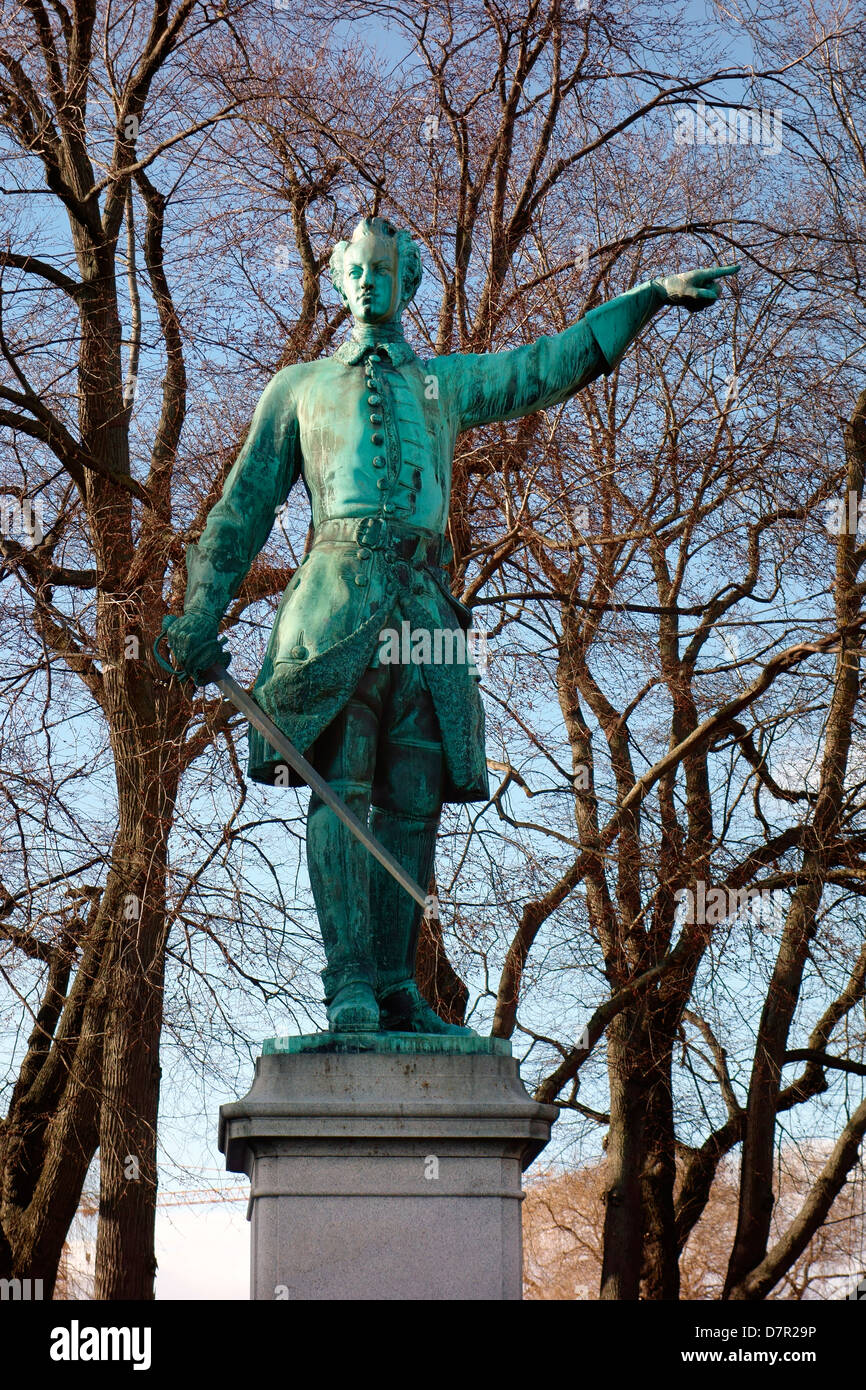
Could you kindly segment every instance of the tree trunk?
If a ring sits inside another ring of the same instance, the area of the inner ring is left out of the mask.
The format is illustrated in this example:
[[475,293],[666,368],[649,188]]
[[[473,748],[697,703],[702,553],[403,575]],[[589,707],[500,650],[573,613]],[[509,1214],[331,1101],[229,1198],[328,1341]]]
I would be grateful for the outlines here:
[[115,861],[121,882],[120,909],[114,920],[108,972],[111,986],[111,1001],[106,1030],[100,1134],[100,1196],[97,1238],[95,1296],[102,1300],[152,1300],[156,1265],[154,1245],[157,1180],[157,1119],[160,1077],[159,1048],[163,1011],[167,846],[178,781],[178,769],[168,761],[171,741],[158,726],[156,711],[151,706],[149,718],[143,718],[151,691],[149,678],[142,679],[143,690],[131,686],[135,698],[124,702],[123,717],[112,723],[119,796],[119,843]]
[[425,917],[421,923],[418,945],[416,971],[419,991],[427,1002],[442,1019],[451,1024],[463,1025],[469,994],[468,987],[455,971],[446,953],[441,925],[438,919]]
[[611,1101],[607,1156],[607,1175],[603,1198],[605,1204],[603,1261],[600,1299],[608,1301],[626,1301],[639,1299],[642,1238],[642,1213],[641,1184],[644,1149],[644,1113],[646,1086],[635,1067],[635,1041],[642,1037],[642,1019],[634,1010],[624,1010],[613,1022],[609,1031],[608,1069]]
[[98,1143],[98,1119],[106,992],[102,971],[110,912],[108,891],[96,897],[85,927],[81,958],[71,989],[68,984],[73,943],[69,942],[66,964],[57,973],[52,962],[48,987],[36,1021],[5,1120],[0,1124],[0,1222],[4,1231],[0,1244],[0,1277],[41,1278],[44,1296],[51,1297],[63,1245],[80,1199],[83,1184]]
[[671,1074],[672,1068],[672,1047],[655,1030],[653,1034],[654,1043],[653,1058],[647,1057],[647,1086],[644,1113],[644,1140],[645,1152],[641,1183],[643,1210],[643,1258],[641,1276],[641,1296],[648,1300],[678,1300],[680,1284],[674,1200],[676,1173],[675,1139]]

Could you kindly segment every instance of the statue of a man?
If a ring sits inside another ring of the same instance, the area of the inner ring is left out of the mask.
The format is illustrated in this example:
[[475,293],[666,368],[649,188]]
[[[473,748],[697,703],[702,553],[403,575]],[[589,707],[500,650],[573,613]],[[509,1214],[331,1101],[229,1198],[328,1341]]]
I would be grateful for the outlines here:
[[[248,435],[198,543],[189,548],[185,610],[166,637],[183,672],[193,680],[228,658],[218,637],[221,619],[272,529],[274,518],[300,475],[311,500],[312,544],[282,597],[254,694],[266,712],[420,885],[429,884],[442,803],[483,800],[488,796],[483,712],[473,660],[380,661],[380,636],[384,628],[462,637],[471,614],[450,592],[446,538],[454,445],[459,432],[495,421],[509,420],[558,404],[617,365],[626,348],[659,309],[673,303],[695,311],[718,299],[718,279],[738,267],[699,270],[648,282],[593,310],[564,332],[511,351],[420,360],[404,338],[400,317],[418,289],[422,271],[417,243],[380,217],[368,217],[331,255],[332,280],[354,320],[352,336],[331,358],[289,366],[274,375],[257,405]],[[307,819],[308,869],[327,958],[323,981],[331,1031],[471,1032],[443,1022],[421,997],[414,976],[421,910],[322,801],[312,796]],[[258,782],[296,785],[296,777],[256,731],[250,728],[248,772]]]

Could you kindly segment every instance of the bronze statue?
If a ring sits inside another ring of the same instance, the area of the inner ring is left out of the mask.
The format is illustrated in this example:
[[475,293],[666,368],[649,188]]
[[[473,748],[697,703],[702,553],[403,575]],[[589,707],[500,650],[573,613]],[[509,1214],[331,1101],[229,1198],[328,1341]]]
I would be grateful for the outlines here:
[[[376,217],[364,218],[331,257],[332,280],[355,320],[351,337],[331,358],[289,366],[276,374],[258,402],[249,432],[198,543],[189,548],[185,613],[167,628],[167,641],[184,674],[194,680],[229,659],[218,636],[221,619],[263,544],[292,486],[302,476],[311,502],[313,542],[282,597],[254,694],[263,709],[419,884],[429,884],[442,803],[481,800],[488,796],[483,711],[473,659],[433,659],[395,662],[380,660],[380,634],[389,627],[462,639],[472,616],[449,590],[446,535],[454,444],[460,431],[555,406],[616,365],[635,335],[668,303],[698,310],[718,299],[720,277],[736,273],[736,265],[699,270],[646,283],[593,310],[562,333],[511,351],[420,359],[402,336],[401,315],[421,283],[421,254],[409,234]],[[418,993],[414,962],[422,910],[319,797],[311,796],[307,824],[308,868],[328,962],[323,977],[330,1027],[333,1032],[385,1030],[470,1034],[441,1020]],[[279,754],[251,727],[248,771],[258,782],[298,783]]]

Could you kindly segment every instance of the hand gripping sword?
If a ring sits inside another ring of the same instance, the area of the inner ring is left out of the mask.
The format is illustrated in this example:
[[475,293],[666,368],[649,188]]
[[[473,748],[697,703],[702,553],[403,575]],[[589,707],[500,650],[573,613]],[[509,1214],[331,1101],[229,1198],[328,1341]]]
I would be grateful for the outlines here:
[[[236,682],[226,669],[216,665],[202,673],[201,684],[214,683],[229,701],[286,761],[313,791],[339,818],[382,866],[425,911],[425,915],[430,916],[430,898],[400,864],[359,819],[268,716],[255,699]],[[154,656],[160,666],[173,675],[179,676],[184,673],[173,666],[160,655],[158,648],[164,636],[164,631],[153,645]]]

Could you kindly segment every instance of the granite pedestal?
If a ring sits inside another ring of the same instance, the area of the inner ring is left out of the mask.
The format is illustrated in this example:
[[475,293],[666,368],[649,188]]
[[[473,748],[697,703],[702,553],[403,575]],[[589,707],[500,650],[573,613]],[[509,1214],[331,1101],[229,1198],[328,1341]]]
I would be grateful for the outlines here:
[[220,1142],[229,1172],[245,1172],[251,1179],[249,1214],[252,1225],[252,1298],[304,1300],[513,1300],[521,1298],[521,1173],[547,1143],[556,1109],[532,1101],[523,1086],[508,1041],[489,1038],[454,1038],[404,1034],[319,1035],[267,1040],[249,1094],[220,1108]]

